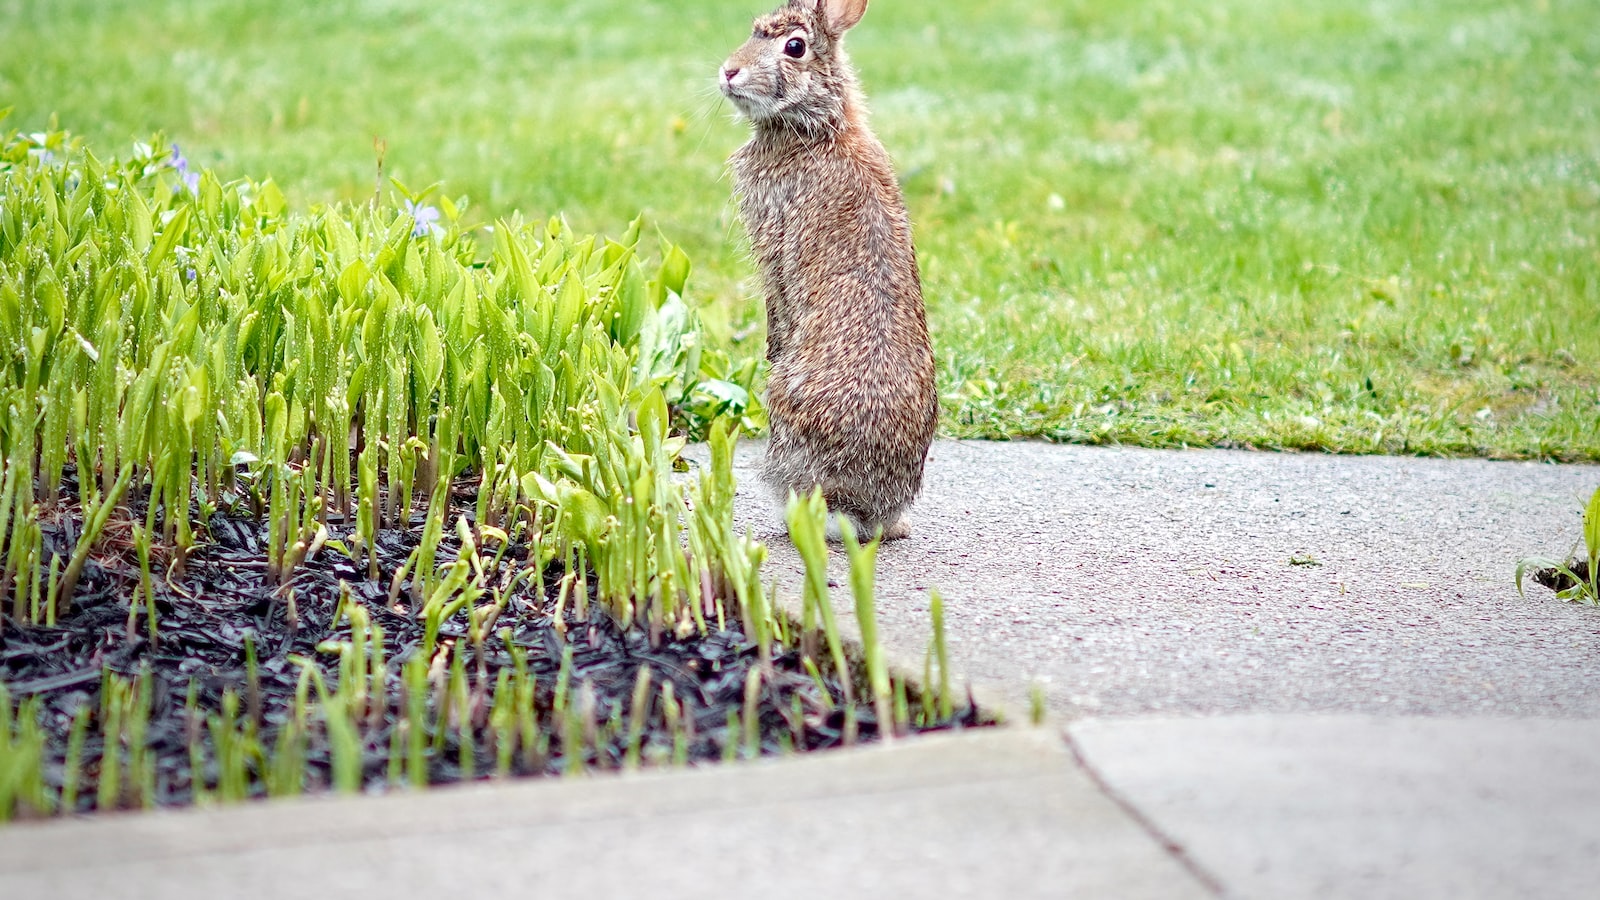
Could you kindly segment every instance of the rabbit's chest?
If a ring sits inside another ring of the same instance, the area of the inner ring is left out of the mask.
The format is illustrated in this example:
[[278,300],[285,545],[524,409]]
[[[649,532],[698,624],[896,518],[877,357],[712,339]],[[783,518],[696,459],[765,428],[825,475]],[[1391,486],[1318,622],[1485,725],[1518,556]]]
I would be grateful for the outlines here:
[[800,191],[792,179],[768,177],[763,179],[752,179],[750,183],[741,186],[741,216],[758,256],[767,257],[780,253],[786,238],[798,225],[794,207]]

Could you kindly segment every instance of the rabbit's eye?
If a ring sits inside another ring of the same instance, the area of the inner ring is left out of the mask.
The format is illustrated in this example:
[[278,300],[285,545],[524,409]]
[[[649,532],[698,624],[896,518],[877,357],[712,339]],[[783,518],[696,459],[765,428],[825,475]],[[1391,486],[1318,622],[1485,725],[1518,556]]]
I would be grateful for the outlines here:
[[798,59],[805,55],[806,47],[805,41],[797,37],[789,39],[784,47],[784,53],[789,57]]

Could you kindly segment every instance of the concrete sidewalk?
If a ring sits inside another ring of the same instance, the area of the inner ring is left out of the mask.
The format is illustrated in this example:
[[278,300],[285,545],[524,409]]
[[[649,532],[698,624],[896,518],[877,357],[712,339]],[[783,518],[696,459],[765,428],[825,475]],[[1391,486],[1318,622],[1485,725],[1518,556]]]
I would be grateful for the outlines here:
[[322,895],[395,899],[493,896],[698,898],[719,894],[768,897],[1135,898],[1586,898],[1600,876],[1600,722],[1278,715],[1081,720],[1066,729],[992,728],[853,750],[687,771],[483,784],[372,798],[318,798],[230,808],[116,815],[0,828],[0,881],[7,897],[194,899]]
[[496,897],[616,897],[699,898],[722,895],[780,898],[851,897],[1181,898],[1208,896],[1208,888],[1074,764],[1064,744],[1052,732],[986,729],[963,735],[691,771],[478,785],[372,798],[302,800],[234,808],[125,815],[0,829],[0,885],[14,898],[150,898],[154,900],[308,896],[407,898]]
[[[1045,687],[1052,710],[1067,717],[1278,712],[1600,717],[1600,611],[1562,602],[1537,584],[1519,598],[1512,579],[1518,557],[1565,555],[1580,535],[1582,506],[1600,483],[1600,466],[1226,451],[1169,451],[1014,443],[941,441],[933,448],[911,538],[884,545],[879,554],[878,628],[892,657],[919,673],[929,636],[928,591],[937,588],[944,598],[953,667],[981,691],[1025,711],[1030,683]],[[746,442],[736,454],[740,519],[772,547],[768,570],[791,600],[799,596],[801,565],[757,481],[760,442]],[[848,622],[852,606],[841,552],[833,557],[834,603]]]
[[1176,719],[1092,719],[1070,725],[1071,740],[1098,780],[1233,896],[1257,898],[1587,898],[1600,889],[1600,722],[1568,720],[1274,715]]
[[[863,749],[691,771],[475,785],[414,795],[301,801],[0,827],[0,881],[7,897],[274,897],[315,892],[394,899],[485,895],[700,897],[717,892],[767,897],[1589,897],[1600,875],[1600,610],[1560,603],[1541,587],[1519,598],[1510,580],[1518,556],[1567,552],[1600,467],[1203,451],[1178,452],[945,442],[936,445],[913,537],[882,548],[879,575],[879,628],[892,658],[918,672],[928,636],[927,590],[942,590],[957,674],[1020,715],[1031,683],[1046,685],[1056,718],[1051,727],[988,729]],[[739,516],[771,545],[770,573],[795,597],[799,562],[754,484],[758,446],[741,447]],[[833,598],[848,622],[851,602],[842,587]]]

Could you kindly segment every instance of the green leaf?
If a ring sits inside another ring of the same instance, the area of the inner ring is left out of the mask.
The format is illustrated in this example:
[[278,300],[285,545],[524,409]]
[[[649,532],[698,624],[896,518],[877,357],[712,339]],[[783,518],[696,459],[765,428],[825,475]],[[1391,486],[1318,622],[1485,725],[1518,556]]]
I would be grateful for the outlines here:
[[648,391],[638,405],[636,415],[639,433],[644,441],[646,460],[652,462],[658,461],[667,430],[669,413],[663,392],[657,387]]
[[622,270],[621,276],[614,289],[610,327],[613,340],[622,345],[631,345],[636,342],[650,306],[642,273],[636,261],[630,259]]
[[561,288],[557,299],[555,316],[551,338],[551,343],[558,343],[565,340],[578,321],[587,299],[581,279],[574,273],[568,275]]
[[544,501],[553,505],[559,505],[560,499],[560,494],[557,486],[537,472],[529,472],[520,479],[520,486],[523,495],[531,499]]
[[1592,571],[1600,554],[1600,488],[1597,488],[1589,500],[1584,513],[1584,538]]
[[890,698],[890,680],[881,645],[878,639],[874,597],[876,563],[879,541],[875,535],[865,546],[859,543],[853,527],[845,516],[839,517],[839,529],[848,555],[852,593],[872,692],[879,711],[880,727],[886,728],[892,719],[888,713]]
[[[668,295],[682,296],[691,267],[688,257],[679,247],[663,240],[664,256],[657,277],[657,282]],[[666,295],[656,298],[658,304],[666,300]]]
[[337,286],[340,297],[348,306],[362,303],[365,299],[365,292],[371,278],[371,271],[363,260],[355,259],[342,271],[337,281]]
[[720,379],[708,379],[698,382],[694,387],[696,391],[704,393],[713,399],[719,406],[719,411],[741,412],[749,405],[749,391],[736,383]]
[[583,464],[590,458],[583,454],[572,454],[553,442],[547,440],[546,445],[547,452],[551,455],[555,466],[558,471],[569,478],[582,481],[586,478]]
[[623,246],[631,249],[636,247],[640,238],[644,222],[644,215],[640,214],[631,221],[626,231],[619,242]]
[[641,384],[663,384],[672,379],[677,369],[677,360],[686,353],[686,343],[692,340],[696,325],[694,314],[680,298],[673,294],[643,322],[639,343],[639,359],[636,378]]
[[186,428],[192,430],[195,424],[204,411],[203,394],[199,385],[191,384],[182,391],[181,408],[182,420]]
[[265,401],[265,432],[271,461],[276,464],[283,462],[287,432],[288,418],[287,405],[282,393],[274,392],[268,395]]
[[282,193],[273,180],[269,178],[259,186],[259,191],[255,199],[254,205],[258,212],[269,218],[276,218],[282,213],[287,205]]
[[413,333],[416,339],[413,344],[416,370],[421,379],[425,394],[430,394],[438,387],[444,364],[444,356],[443,345],[431,311],[426,307],[418,307],[415,314],[416,328]]
[[148,271],[154,273],[178,243],[186,232],[188,227],[190,206],[179,206],[176,211],[152,246],[147,262]]
[[362,334],[363,346],[369,357],[382,352],[387,346],[385,339],[385,326],[388,309],[393,292],[391,288],[375,292],[362,325]]
[[145,203],[139,191],[131,187],[125,187],[121,192],[127,234],[135,252],[142,255],[150,248],[152,240],[152,213]]
[[58,281],[52,268],[46,267],[41,269],[38,281],[34,290],[34,294],[46,315],[49,325],[47,334],[51,336],[58,334],[64,326],[67,298]]
[[581,540],[591,547],[597,542],[604,527],[608,512],[604,504],[592,492],[565,481],[558,486],[560,507],[571,531],[570,536]]

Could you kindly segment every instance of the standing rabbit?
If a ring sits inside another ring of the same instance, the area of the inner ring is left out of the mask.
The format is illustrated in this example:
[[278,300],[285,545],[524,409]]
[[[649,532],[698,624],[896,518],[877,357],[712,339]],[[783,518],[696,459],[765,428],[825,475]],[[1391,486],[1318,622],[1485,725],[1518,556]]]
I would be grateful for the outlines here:
[[765,285],[770,370],[766,399],[771,430],[763,476],[780,498],[820,486],[831,511],[848,517],[864,537],[882,529],[885,540],[906,537],[910,529],[904,514],[920,487],[938,412],[932,355],[908,215],[887,154],[867,125],[864,104],[842,44],[844,33],[861,19],[869,0],[789,0],[788,5],[755,20],[752,36],[721,67],[720,89],[752,123],[754,136],[730,159],[741,211]]

